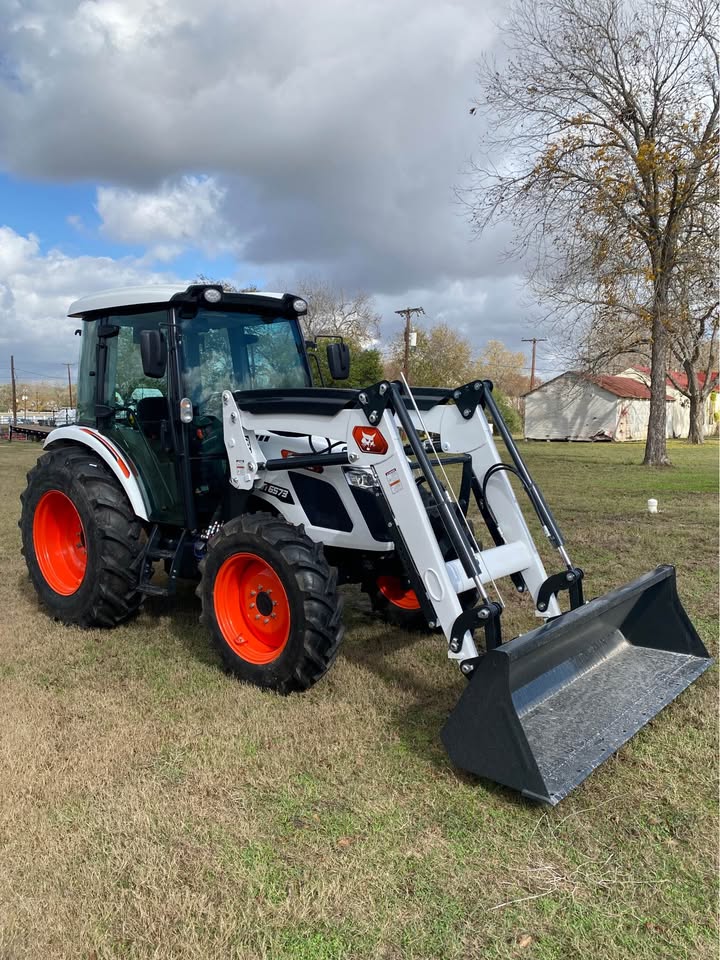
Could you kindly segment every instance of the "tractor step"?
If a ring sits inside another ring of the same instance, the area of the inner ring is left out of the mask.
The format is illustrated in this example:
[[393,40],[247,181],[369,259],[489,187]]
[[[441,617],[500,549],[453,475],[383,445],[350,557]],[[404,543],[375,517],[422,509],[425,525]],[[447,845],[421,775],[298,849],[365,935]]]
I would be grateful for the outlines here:
[[138,591],[148,596],[161,596],[166,597],[170,596],[171,591],[166,587],[148,583],[144,583],[138,587]]
[[176,551],[175,549],[153,548],[148,552],[147,558],[152,561],[153,560],[173,559],[175,555]]

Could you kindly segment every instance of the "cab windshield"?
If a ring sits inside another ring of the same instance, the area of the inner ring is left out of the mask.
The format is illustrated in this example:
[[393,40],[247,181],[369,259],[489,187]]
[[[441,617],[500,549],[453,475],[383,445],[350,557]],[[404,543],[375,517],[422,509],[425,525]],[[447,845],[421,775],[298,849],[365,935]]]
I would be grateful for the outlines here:
[[200,308],[194,318],[181,320],[183,343],[185,394],[189,397],[198,416],[221,416],[222,408],[221,394],[224,390],[239,391],[262,389],[284,389],[312,386],[304,351],[302,335],[296,318],[204,309]]

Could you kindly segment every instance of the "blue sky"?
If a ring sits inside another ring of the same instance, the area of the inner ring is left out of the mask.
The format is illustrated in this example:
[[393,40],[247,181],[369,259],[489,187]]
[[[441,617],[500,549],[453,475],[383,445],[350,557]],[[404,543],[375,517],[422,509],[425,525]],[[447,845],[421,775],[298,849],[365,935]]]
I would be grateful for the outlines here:
[[[140,258],[147,252],[144,245],[117,242],[101,231],[102,221],[96,209],[97,185],[90,183],[69,183],[28,180],[7,174],[0,174],[0,209],[3,223],[24,235],[32,233],[37,236],[44,251],[57,246],[70,256],[77,257],[84,255],[117,259],[128,256]],[[172,259],[173,269],[178,275],[191,279],[199,273],[220,277],[235,275],[239,265],[236,258],[226,255],[209,258],[198,247],[188,246],[182,253]]]

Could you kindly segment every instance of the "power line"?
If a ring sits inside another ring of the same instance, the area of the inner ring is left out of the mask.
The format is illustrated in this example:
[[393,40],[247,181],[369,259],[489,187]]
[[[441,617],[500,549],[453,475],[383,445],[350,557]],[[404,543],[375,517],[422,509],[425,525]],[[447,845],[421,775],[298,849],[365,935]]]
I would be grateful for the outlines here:
[[52,376],[54,375],[40,373],[36,371],[31,371],[21,368],[16,368],[16,372],[24,375],[46,380],[55,380],[64,381],[66,376]]

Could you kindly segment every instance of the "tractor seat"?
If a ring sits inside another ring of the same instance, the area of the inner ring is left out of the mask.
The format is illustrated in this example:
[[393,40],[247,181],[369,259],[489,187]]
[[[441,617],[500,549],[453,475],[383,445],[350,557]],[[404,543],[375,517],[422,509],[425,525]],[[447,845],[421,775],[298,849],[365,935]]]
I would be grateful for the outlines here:
[[144,434],[150,439],[160,439],[162,423],[168,420],[168,403],[165,397],[152,396],[140,399],[137,403],[135,418]]

